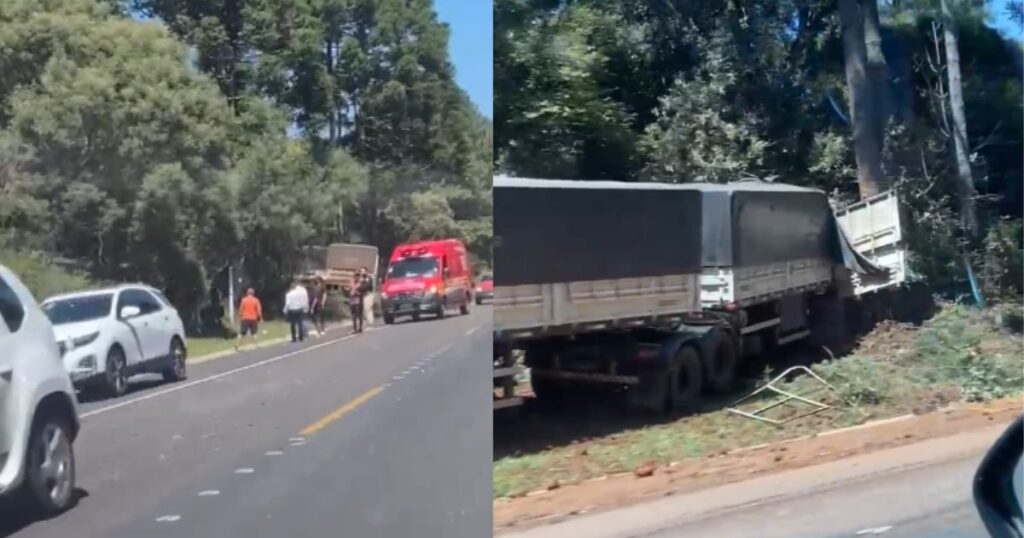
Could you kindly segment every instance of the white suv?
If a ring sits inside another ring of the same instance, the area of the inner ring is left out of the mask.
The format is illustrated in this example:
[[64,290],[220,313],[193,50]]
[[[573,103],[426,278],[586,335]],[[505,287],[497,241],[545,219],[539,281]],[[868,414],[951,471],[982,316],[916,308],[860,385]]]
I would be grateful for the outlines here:
[[129,377],[143,373],[160,373],[167,381],[177,381],[186,378],[186,344],[183,322],[170,302],[156,289],[142,285],[122,285],[114,288],[54,296],[44,301],[41,308],[50,319],[68,371],[75,386],[83,389],[98,387],[114,398],[126,393]]
[[70,380],[61,363],[59,350],[50,323],[24,285],[5,267],[0,264],[0,498],[18,491],[44,513],[52,515],[69,507],[73,499],[75,475],[75,462],[72,444],[78,432],[77,402]]

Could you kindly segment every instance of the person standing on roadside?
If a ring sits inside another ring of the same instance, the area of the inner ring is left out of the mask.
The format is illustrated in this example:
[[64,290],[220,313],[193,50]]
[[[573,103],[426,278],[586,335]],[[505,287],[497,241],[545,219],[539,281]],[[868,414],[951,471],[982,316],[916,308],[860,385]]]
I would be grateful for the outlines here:
[[374,320],[374,282],[366,267],[361,267],[361,274],[365,285],[364,294],[363,305],[364,323],[365,326],[373,326]]
[[349,288],[349,303],[354,333],[359,333],[363,332],[364,322],[364,299],[367,284],[363,270],[361,270],[353,276],[352,282]]
[[299,281],[295,281],[292,287],[285,297],[284,313],[289,322],[292,342],[303,341],[305,338],[305,318],[309,311],[309,296],[307,290]]
[[318,337],[325,333],[324,318],[324,311],[327,294],[325,284],[322,278],[318,276],[312,289],[311,304],[310,311],[313,324],[317,332]]
[[240,337],[245,337],[247,334],[255,338],[258,333],[258,328],[263,319],[262,314],[262,306],[260,301],[255,295],[255,290],[251,287],[247,289],[246,295],[241,300],[238,309],[240,321]]

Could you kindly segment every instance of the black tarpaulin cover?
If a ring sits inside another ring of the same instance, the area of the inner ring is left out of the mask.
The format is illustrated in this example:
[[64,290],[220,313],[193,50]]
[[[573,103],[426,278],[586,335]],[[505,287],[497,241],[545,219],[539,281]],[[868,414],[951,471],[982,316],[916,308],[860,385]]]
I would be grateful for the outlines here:
[[723,185],[541,180],[495,177],[494,182],[494,245],[495,283],[500,286],[695,273],[706,267],[740,267],[811,258],[830,258],[863,275],[883,275],[887,273],[856,252],[841,230],[824,192],[790,185],[758,182],[740,182]]

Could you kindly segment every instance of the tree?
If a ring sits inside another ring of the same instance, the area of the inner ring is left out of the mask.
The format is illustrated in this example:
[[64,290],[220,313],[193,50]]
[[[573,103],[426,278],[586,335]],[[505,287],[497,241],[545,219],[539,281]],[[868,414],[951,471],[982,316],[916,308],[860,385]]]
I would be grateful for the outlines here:
[[969,147],[967,135],[967,125],[964,106],[957,23],[950,8],[950,0],[940,0],[942,13],[946,59],[946,71],[948,78],[949,99],[955,156],[957,167],[957,186],[960,209],[961,225],[970,237],[977,232],[977,219],[975,205],[976,194],[968,155]]
[[[184,48],[159,25],[128,20],[89,0],[52,0],[41,12],[37,2],[17,1],[0,5],[0,47],[9,52],[0,57],[5,67],[0,100],[7,115],[0,119],[0,140],[6,140],[0,159],[7,171],[0,183],[19,196],[18,209],[6,211],[3,226],[37,234],[31,244],[21,240],[20,245],[46,249],[85,262],[97,278],[146,280],[163,285],[186,307],[202,292],[203,272],[221,262],[237,239],[222,174],[228,164],[233,123],[230,111],[215,84],[187,69]],[[27,226],[24,219],[45,207],[51,226]]]
[[[867,198],[882,192],[888,184],[882,169],[882,140],[881,111],[878,79],[880,46],[876,43],[880,36],[874,23],[868,23],[878,11],[874,0],[839,0],[839,13],[842,29],[845,71],[849,96],[849,106],[858,175],[858,184],[861,198]],[[868,36],[873,40],[871,58],[869,63],[867,40]]]

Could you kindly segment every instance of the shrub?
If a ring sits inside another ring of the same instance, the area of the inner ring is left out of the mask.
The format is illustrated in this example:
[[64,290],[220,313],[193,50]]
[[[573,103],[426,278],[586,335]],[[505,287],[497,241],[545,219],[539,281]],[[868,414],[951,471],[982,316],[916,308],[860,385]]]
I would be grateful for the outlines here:
[[0,252],[0,261],[18,276],[33,294],[38,302],[57,294],[83,290],[96,285],[84,274],[63,268],[57,264],[50,258],[42,254],[13,251]]

